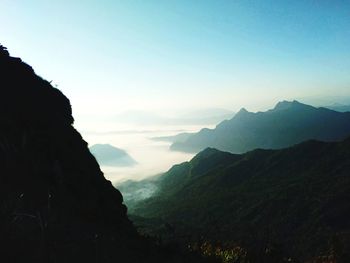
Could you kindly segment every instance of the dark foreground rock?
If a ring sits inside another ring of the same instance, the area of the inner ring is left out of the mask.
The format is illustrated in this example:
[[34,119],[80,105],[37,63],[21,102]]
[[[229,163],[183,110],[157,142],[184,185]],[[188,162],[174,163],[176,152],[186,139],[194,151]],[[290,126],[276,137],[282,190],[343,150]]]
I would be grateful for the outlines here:
[[126,214],[127,210],[121,195],[103,175],[95,159],[89,151],[86,143],[72,125],[74,121],[69,100],[57,89],[53,88],[49,82],[36,75],[31,67],[18,58],[11,57],[5,48],[0,45],[0,227],[0,262],[161,262],[172,257],[163,251],[159,252],[157,247],[150,242],[139,236]]

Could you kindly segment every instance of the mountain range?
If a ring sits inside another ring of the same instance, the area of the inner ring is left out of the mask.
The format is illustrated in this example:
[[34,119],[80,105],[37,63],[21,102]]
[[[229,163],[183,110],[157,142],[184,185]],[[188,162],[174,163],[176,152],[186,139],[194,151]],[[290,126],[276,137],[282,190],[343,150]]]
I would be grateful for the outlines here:
[[313,139],[325,141],[340,141],[350,135],[350,112],[339,112],[324,108],[318,108],[295,101],[281,101],[274,108],[265,112],[252,113],[243,108],[231,119],[221,122],[213,129],[203,129],[197,133],[191,135],[181,141],[174,142],[171,146],[171,150],[190,152],[198,152],[208,147],[218,148],[217,149],[234,153],[243,153],[257,148],[268,149],[278,149],[299,143],[303,141]]
[[[267,262],[271,263],[290,262],[328,262],[346,263],[350,257],[350,193],[350,138],[344,139],[348,135],[349,113],[340,113],[324,108],[315,108],[295,101],[278,103],[274,109],[266,112],[251,113],[243,109],[230,120],[222,122],[215,129],[198,133],[210,136],[211,142],[243,154],[234,154],[209,147],[196,155],[191,161],[176,165],[164,174],[135,183],[130,181],[120,186],[126,198],[105,178],[96,159],[89,150],[88,145],[73,125],[74,120],[69,99],[47,81],[35,74],[34,70],[19,58],[10,56],[6,48],[0,45],[0,234],[0,262],[99,262],[103,263],[118,262],[132,263],[141,262],[219,262],[209,256],[214,255],[224,262]],[[184,144],[196,138],[197,133],[187,138],[181,137]],[[158,239],[142,236],[139,232],[154,235]],[[309,140],[299,144],[298,141],[312,138],[325,141]],[[171,246],[162,246],[165,241],[169,244],[182,244]],[[259,148],[281,148],[285,149],[254,149]],[[198,256],[198,251],[207,258]]]
[[[265,150],[259,149],[242,154],[233,154],[209,148],[199,153],[190,161],[172,167],[168,172],[157,178],[156,185],[158,189],[154,195],[129,207],[129,214],[135,215],[134,223],[147,226],[146,232],[189,243],[193,240],[203,239],[215,243],[244,247],[252,262],[284,262],[282,258],[291,260],[286,262],[314,262],[326,255],[332,258],[337,257],[337,262],[350,257],[350,224],[348,219],[350,215],[350,138],[340,142],[323,142],[312,140],[285,149],[273,150]],[[270,257],[282,257],[277,260]]]

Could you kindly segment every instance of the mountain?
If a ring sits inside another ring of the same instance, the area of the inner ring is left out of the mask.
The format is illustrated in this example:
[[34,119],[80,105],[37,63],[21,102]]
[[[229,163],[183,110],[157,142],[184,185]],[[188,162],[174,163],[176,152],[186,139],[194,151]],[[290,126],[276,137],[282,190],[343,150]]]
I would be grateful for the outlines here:
[[[73,126],[72,110],[69,100],[57,89],[53,88],[49,82],[36,75],[33,69],[19,58],[11,57],[5,48],[0,45],[0,85],[1,89],[0,106],[0,225],[1,262],[96,262],[98,256],[100,262],[106,262],[99,253],[105,253],[109,258],[124,259],[128,262],[137,262],[143,252],[138,247],[142,242],[135,229],[126,214],[127,209],[123,202],[122,196],[103,175],[95,159],[88,150],[87,144]],[[126,247],[120,248],[121,242]]]
[[306,140],[313,139],[325,141],[337,141],[342,140],[350,135],[350,112],[342,113],[324,108],[317,108],[294,101],[290,102],[286,101],[282,101],[277,104],[274,109],[263,112],[252,113],[243,108],[231,119],[224,121],[217,125],[215,129],[203,129],[199,132],[190,136],[184,141],[176,142],[171,145],[171,149],[176,151],[197,152],[208,147],[218,148],[217,149],[234,153],[243,153],[257,148],[268,149],[278,149],[296,144]]
[[[332,262],[347,262],[350,257],[350,223],[348,219],[350,215],[350,138],[341,142],[323,142],[312,140],[285,149],[275,150],[256,150],[243,154],[233,154],[209,148],[199,153],[190,161],[175,166],[158,178],[158,189],[154,196],[138,203],[131,207],[129,213],[137,216],[145,222],[160,219],[165,221],[171,231],[160,230],[158,225],[148,226],[148,232],[173,239],[181,239],[185,242],[201,239],[212,243],[243,247],[250,262],[330,262],[332,261],[311,261],[326,255],[329,259],[338,258]],[[278,257],[273,259],[268,257]]]
[[100,165],[105,166],[132,166],[136,164],[136,162],[133,158],[129,156],[127,152],[123,150],[113,146],[109,144],[94,144],[96,145],[92,145],[89,149],[90,151],[94,156],[97,160]]
[[111,182],[105,179],[94,156],[89,152],[88,145],[73,126],[73,119],[70,101],[47,81],[35,74],[34,70],[19,58],[11,57],[7,49],[0,45],[0,190],[0,262],[68,262],[100,263],[121,262],[129,263],[148,262],[205,262],[193,254],[188,254],[169,249],[164,249],[151,240],[140,236],[127,216],[127,210],[120,192],[112,186]]

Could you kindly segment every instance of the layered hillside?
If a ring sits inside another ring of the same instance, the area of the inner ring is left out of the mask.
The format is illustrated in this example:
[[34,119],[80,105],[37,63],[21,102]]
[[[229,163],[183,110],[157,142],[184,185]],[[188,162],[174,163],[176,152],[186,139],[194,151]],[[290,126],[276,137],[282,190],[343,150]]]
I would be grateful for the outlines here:
[[[326,255],[339,260],[331,262],[347,262],[340,259],[349,259],[350,243],[350,202],[350,138],[342,142],[329,142],[309,141],[283,150],[255,150],[239,156],[209,148],[201,152],[189,162],[175,166],[158,179],[159,190],[153,197],[138,203],[129,212],[150,220],[161,219],[171,228],[171,232],[165,232],[157,226],[149,225],[147,231],[180,239],[193,240],[203,239],[222,243],[239,245],[250,251],[249,255],[257,260],[265,255],[265,250],[273,251],[281,256],[303,262]],[[265,262],[282,262],[282,258],[274,260],[270,259]]]
[[203,129],[199,132],[189,136],[186,140],[173,143],[170,149],[181,151],[198,152],[208,147],[218,148],[217,149],[234,153],[243,153],[257,148],[268,149],[278,149],[294,145],[303,141],[313,139],[325,141],[337,141],[345,139],[350,133],[350,112],[343,113],[324,108],[317,108],[294,101],[290,102],[286,101],[282,101],[277,104],[274,109],[264,112],[259,112],[255,113],[249,112],[243,108],[230,120],[221,122],[215,129]]

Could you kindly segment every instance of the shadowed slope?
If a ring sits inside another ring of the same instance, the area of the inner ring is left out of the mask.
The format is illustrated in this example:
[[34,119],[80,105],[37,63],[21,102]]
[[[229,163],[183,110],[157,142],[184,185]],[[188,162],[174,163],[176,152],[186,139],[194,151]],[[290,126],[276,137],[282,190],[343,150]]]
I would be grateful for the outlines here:
[[130,252],[137,248],[139,240],[136,232],[126,215],[126,208],[122,203],[122,196],[103,175],[95,159],[90,153],[85,142],[73,126],[72,110],[68,99],[58,90],[34,73],[33,69],[18,58],[10,57],[5,49],[1,46],[0,59],[0,85],[1,89],[0,104],[0,197],[1,243],[6,245],[7,254],[2,254],[1,258],[7,256],[12,262],[25,261],[48,262],[52,260],[56,262],[95,262],[96,257],[101,257],[99,262],[107,262],[106,259],[114,254],[131,262],[135,259],[135,253]]

